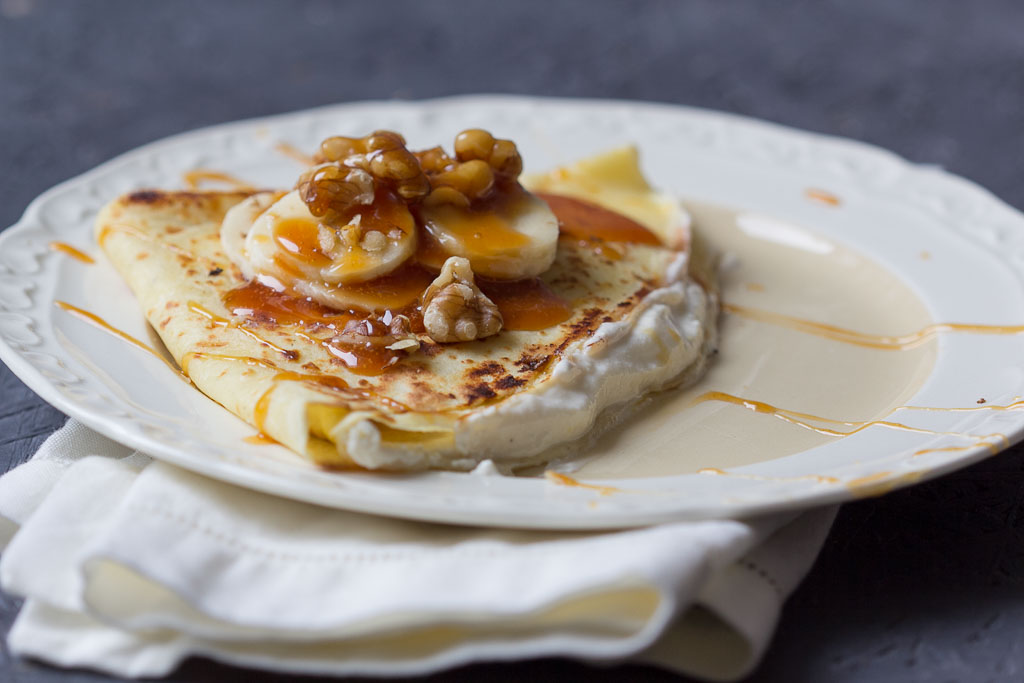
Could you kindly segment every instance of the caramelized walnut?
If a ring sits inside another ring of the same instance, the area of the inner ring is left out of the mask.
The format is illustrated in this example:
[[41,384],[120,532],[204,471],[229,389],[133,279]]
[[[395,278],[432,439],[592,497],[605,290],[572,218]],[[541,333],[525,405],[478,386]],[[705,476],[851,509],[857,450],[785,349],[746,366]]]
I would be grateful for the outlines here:
[[347,168],[341,165],[326,163],[311,168],[300,176],[296,186],[302,199],[313,215],[330,224],[336,224],[346,222],[355,206],[372,204],[375,194],[375,185],[373,177],[362,169]]
[[376,131],[363,138],[332,137],[324,140],[313,160],[318,164],[301,175],[296,186],[312,214],[329,223],[339,223],[345,221],[357,206],[372,203],[377,189],[382,186],[391,190],[406,201],[422,198],[429,192],[430,185],[417,159],[405,146],[405,142],[401,135],[390,131]]
[[474,160],[485,161],[495,174],[510,180],[517,180],[522,170],[522,160],[515,143],[509,140],[496,139],[486,131],[479,129],[469,129],[462,132],[456,137],[454,147],[457,159],[461,162],[468,162]]
[[429,336],[436,342],[470,341],[493,335],[500,331],[503,323],[501,314],[493,302],[475,285],[473,273],[468,260],[460,257],[450,257],[445,262],[440,273],[423,294],[423,322]]
[[522,169],[522,160],[513,141],[496,139],[487,132],[479,129],[470,129],[460,133],[455,140],[455,157],[448,156],[439,146],[416,154],[422,168],[430,182],[433,191],[424,200],[427,205],[452,204],[466,206],[491,196],[497,186],[517,182]]

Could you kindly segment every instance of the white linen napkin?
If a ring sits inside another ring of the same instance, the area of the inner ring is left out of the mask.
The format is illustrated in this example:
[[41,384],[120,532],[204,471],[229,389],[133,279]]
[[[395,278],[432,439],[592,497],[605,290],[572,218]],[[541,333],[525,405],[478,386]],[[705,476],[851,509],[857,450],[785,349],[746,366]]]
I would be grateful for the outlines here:
[[0,586],[27,599],[7,638],[11,652],[63,666],[85,667],[131,677],[166,675],[191,654],[268,670],[330,674],[415,675],[482,660],[506,660],[558,655],[593,661],[612,661],[632,657],[706,679],[733,680],[750,672],[767,646],[784,601],[814,561],[834,517],[835,508],[747,521],[684,522],[619,532],[577,533],[479,529],[397,520],[317,507],[238,488],[154,461],[71,421],[44,443],[34,458],[0,478],[0,548]]

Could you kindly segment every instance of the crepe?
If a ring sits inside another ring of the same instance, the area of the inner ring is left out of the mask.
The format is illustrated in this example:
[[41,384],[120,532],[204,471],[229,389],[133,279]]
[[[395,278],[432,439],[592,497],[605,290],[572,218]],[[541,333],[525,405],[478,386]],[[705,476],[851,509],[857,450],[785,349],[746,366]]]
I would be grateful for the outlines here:
[[[591,243],[573,238],[560,240],[554,265],[522,293],[509,284],[500,293],[520,318],[536,328],[553,309],[545,297],[566,303],[565,321],[542,329],[505,329],[492,337],[456,344],[437,344],[421,336],[418,350],[379,350],[355,364],[331,341],[346,318],[296,301],[266,308],[268,292],[247,281],[222,250],[219,230],[226,211],[252,193],[140,191],[116,199],[102,210],[95,225],[99,244],[135,294],[147,318],[176,361],[198,389],[266,435],[322,466],[398,470],[433,468],[467,470],[488,459],[509,470],[545,461],[598,434],[602,425],[644,393],[691,381],[700,375],[715,345],[717,307],[712,258],[695,239],[677,249],[634,243]],[[258,298],[263,306],[259,311],[245,306]]]

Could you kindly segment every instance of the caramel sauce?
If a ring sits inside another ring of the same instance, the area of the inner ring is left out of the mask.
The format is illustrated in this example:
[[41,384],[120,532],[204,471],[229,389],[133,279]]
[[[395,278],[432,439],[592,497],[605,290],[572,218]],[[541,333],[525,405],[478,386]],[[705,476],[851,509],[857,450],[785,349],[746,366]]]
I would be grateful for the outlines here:
[[345,323],[357,317],[351,312],[342,312],[324,306],[307,297],[299,297],[282,290],[272,288],[255,279],[243,285],[227,292],[222,299],[225,306],[234,315],[250,318],[260,322],[274,323],[282,325],[305,324],[314,324],[343,329]]
[[914,453],[914,457],[931,453],[944,452],[960,452],[975,447],[975,443],[970,445],[960,446],[953,446],[933,448],[928,448],[919,450]]
[[275,221],[273,233],[275,241],[287,252],[293,256],[315,267],[321,268],[331,263],[331,259],[321,249],[318,235],[319,229],[319,222],[300,218],[285,218]]
[[805,196],[809,199],[829,206],[836,207],[841,204],[841,200],[835,195],[824,190],[813,188],[808,188],[805,192]]
[[353,296],[366,302],[365,310],[400,310],[417,304],[423,292],[436,276],[421,265],[408,262],[388,274],[368,281],[337,286]]
[[293,360],[297,357],[296,351],[285,349],[261,337],[244,326],[217,315],[207,310],[199,304],[191,300],[188,304],[189,310],[202,316],[208,320],[210,324],[216,327],[232,328],[253,339],[259,343],[281,354],[288,359]]
[[569,318],[572,312],[571,305],[538,277],[524,280],[506,281],[477,279],[477,284],[483,293],[498,307],[503,319],[503,329],[529,331],[541,330],[563,322]]
[[187,375],[153,348],[143,342],[111,325],[100,317],[87,311],[63,301],[58,300],[54,302],[57,307],[117,337],[130,344],[147,352],[157,358],[185,380],[189,381]]
[[940,408],[917,406],[906,406],[903,408],[908,410],[929,411],[958,412],[991,411],[1014,411],[1024,409],[1024,400],[1020,400],[1019,398],[1013,402],[1005,405],[995,404],[991,404],[986,401],[982,400],[983,405],[970,406],[966,407]]
[[796,317],[728,303],[724,303],[722,307],[724,311],[757,321],[790,328],[802,332],[849,344],[876,349],[901,351],[914,348],[929,341],[941,332],[960,332],[996,335],[1012,335],[1024,333],[1024,325],[992,325],[953,323],[934,323],[914,332],[903,335],[882,335],[866,333]]
[[[512,229],[504,212],[499,213],[486,206],[482,209],[464,208],[448,204],[432,208],[431,216],[444,225],[447,231],[455,234],[458,240],[471,255],[486,255],[522,247],[529,243],[529,238],[521,233]],[[431,232],[431,221],[427,220],[423,222],[427,231]]]
[[[939,431],[911,426],[902,423],[884,420],[850,421],[839,420],[782,408],[760,401],[717,391],[710,391],[697,396],[690,402],[690,406],[709,401],[723,402],[743,407],[753,412],[772,416],[785,422],[826,436],[843,437],[851,435],[873,426],[882,426],[899,430],[925,434],[955,436],[974,439],[975,443],[967,447],[986,446],[993,454],[999,451],[999,444],[1009,446],[1008,438],[1001,434],[975,435],[956,432]],[[845,426],[851,428],[847,430],[829,428],[813,423],[820,423]],[[897,407],[889,411],[889,415],[901,408]]]
[[[308,275],[303,269],[311,267],[330,274],[361,270],[366,267],[371,257],[361,244],[353,243],[342,250],[335,251],[333,255],[324,252],[320,238],[321,223],[317,219],[284,217],[274,219],[272,234],[279,251],[273,258],[277,266],[294,277],[304,280]],[[367,233],[373,231],[386,235],[389,240],[394,240],[396,230],[402,234],[401,239],[415,235],[416,227],[415,221],[407,207],[397,195],[389,191],[380,190],[371,205],[356,207],[344,220],[346,224],[340,226],[341,232],[350,234],[357,240]]]
[[243,362],[250,365],[267,369],[278,370],[277,366],[267,361],[253,357],[247,356],[237,356],[194,351],[186,353],[182,358],[181,367],[182,371],[187,375],[189,366],[194,358],[205,359],[222,361]]
[[51,241],[48,246],[55,251],[61,252],[83,263],[90,264],[96,263],[92,257],[80,250],[66,243],[57,241]]
[[845,482],[848,487],[856,488],[875,483],[891,475],[893,472],[885,471],[881,471],[873,474],[855,478]]
[[[293,296],[288,292],[274,289],[254,280],[225,294],[223,301],[232,314],[262,323],[310,328],[327,328],[333,333],[343,330],[348,321],[367,318],[367,313],[362,311],[338,311],[325,307],[310,299]],[[401,351],[387,349],[385,344],[368,342],[362,343],[340,341],[333,338],[318,339],[295,328],[290,333],[308,343],[321,346],[354,373],[364,375],[379,375],[407,354]],[[395,316],[400,311],[415,321],[419,321],[418,311],[407,307],[396,307]],[[233,325],[247,334],[245,326]],[[410,282],[406,278],[404,282],[407,287]],[[395,300],[406,300],[397,296]],[[414,294],[417,299],[420,290]]]
[[280,373],[273,378],[275,382],[284,381],[310,382],[322,387],[338,391],[349,389],[349,384],[340,377],[332,375],[312,374],[292,372],[289,371]]
[[894,476],[894,472],[884,471],[850,480],[844,483],[855,497],[862,498],[882,495],[902,485],[915,483],[925,475],[928,471],[912,471]]
[[651,231],[639,223],[619,213],[586,201],[566,196],[546,193],[536,193],[536,196],[545,201],[554,213],[559,222],[560,231],[564,234],[579,239],[586,243],[599,242],[622,242],[662,246],[661,240]]
[[230,174],[222,172],[205,169],[195,169],[182,174],[183,181],[188,188],[193,189],[198,189],[200,185],[206,182],[218,182],[226,184],[238,190],[247,191],[251,191],[257,189],[253,185]]
[[350,371],[358,375],[373,376],[380,375],[388,368],[394,365],[407,354],[401,351],[387,349],[385,345],[366,342],[361,344],[355,343],[345,343],[327,340],[320,343],[333,356],[341,360]]
[[439,270],[448,257],[438,242],[426,229],[420,231],[417,250],[415,257],[416,261],[435,271]]
[[[323,306],[307,297],[300,297],[282,288],[277,289],[254,280],[226,293],[223,298],[224,304],[234,315],[259,323],[293,326],[289,333],[311,344],[320,346],[354,373],[364,375],[379,375],[406,355],[404,351],[388,349],[379,339],[369,339],[365,342],[339,340],[333,335],[344,329],[348,321],[368,319],[369,311],[354,308],[347,311],[340,311]],[[386,326],[395,315],[409,316],[414,330],[421,328],[422,324],[418,303],[421,293],[432,280],[434,276],[418,265],[405,265],[388,275],[363,283],[343,287],[355,298],[389,306],[379,315]],[[301,330],[306,329],[312,332],[322,328],[331,330],[332,338],[319,339]],[[210,317],[209,312],[196,311]],[[233,325],[245,332],[245,327]],[[221,324],[229,322],[220,318]]]
[[551,482],[559,485],[585,489],[594,491],[602,495],[609,495],[619,492],[623,490],[614,487],[594,485],[583,483],[567,475],[550,470],[545,470],[544,475],[545,479]]
[[274,149],[278,152],[304,165],[312,166],[315,162],[312,156],[304,153],[296,147],[286,142],[279,142],[274,145]]
[[841,482],[838,478],[830,476],[818,475],[806,475],[791,477],[784,477],[768,476],[731,472],[719,468],[707,467],[697,471],[698,474],[708,475],[729,476],[737,478],[764,481],[799,481],[808,480],[830,484]]
[[[268,369],[277,371],[272,380],[276,383],[282,381],[297,381],[310,383],[335,391],[347,390],[350,388],[347,382],[338,376],[326,374],[301,373],[290,371],[283,371],[272,363],[254,357],[225,355],[202,352],[190,352],[184,356],[182,363],[183,371],[187,373],[189,364],[196,358],[220,361],[239,362]],[[365,396],[369,396],[369,394],[362,392]]]
[[261,395],[254,406],[253,413],[253,423],[259,433],[266,433],[265,425],[269,410],[270,398],[277,385],[275,382],[266,390]]
[[267,435],[260,432],[256,434],[242,438],[245,443],[256,445],[279,445],[279,442]]

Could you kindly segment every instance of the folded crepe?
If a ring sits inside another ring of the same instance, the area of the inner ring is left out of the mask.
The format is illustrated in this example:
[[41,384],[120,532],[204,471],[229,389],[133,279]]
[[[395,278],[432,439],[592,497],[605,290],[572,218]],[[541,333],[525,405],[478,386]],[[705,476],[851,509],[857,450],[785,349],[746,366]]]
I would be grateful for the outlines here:
[[[583,447],[646,393],[694,381],[703,371],[716,343],[715,259],[685,224],[661,229],[661,244],[600,241],[562,235],[553,265],[533,283],[480,283],[503,307],[508,329],[486,338],[451,344],[436,343],[422,335],[406,348],[338,345],[339,333],[352,318],[352,312],[333,311],[304,299],[289,298],[246,278],[224,251],[219,230],[227,211],[254,193],[140,191],[117,198],[103,209],[96,222],[97,241],[136,296],[146,316],[177,363],[198,389],[255,427],[258,431],[322,466],[399,470],[434,468],[467,470],[488,458],[507,470],[532,465]],[[434,275],[414,267],[401,270],[391,279],[361,285],[367,296],[407,297],[421,291]],[[571,183],[545,183],[542,177],[536,184],[565,196],[579,194]],[[622,200],[613,177],[600,179],[611,202]]]

